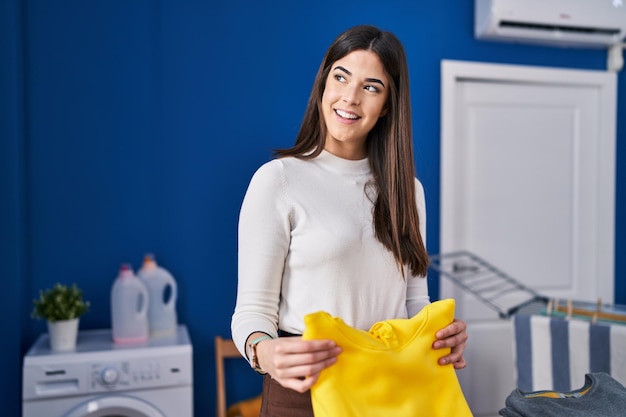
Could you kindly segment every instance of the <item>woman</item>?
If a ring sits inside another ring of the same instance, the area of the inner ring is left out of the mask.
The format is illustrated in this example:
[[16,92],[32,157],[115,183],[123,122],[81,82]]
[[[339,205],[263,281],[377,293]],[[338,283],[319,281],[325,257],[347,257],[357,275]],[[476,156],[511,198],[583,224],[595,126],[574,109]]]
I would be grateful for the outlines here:
[[[262,416],[312,416],[309,390],[323,369],[334,364],[342,349],[331,340],[304,341],[299,337],[304,331],[304,315],[323,310],[353,326],[367,331],[373,323],[389,319],[412,317],[430,302],[426,280],[428,257],[425,246],[425,206],[423,189],[414,174],[408,71],[404,49],[395,35],[371,26],[356,26],[339,35],[328,50],[317,73],[302,125],[295,144],[292,148],[277,151],[278,158],[263,165],[253,176],[242,205],[239,223],[239,276],[237,302],[232,320],[232,333],[239,350],[257,371],[265,374]],[[437,333],[433,348],[452,347],[451,353],[439,359],[440,364],[452,364],[458,369],[465,367],[463,352],[467,338],[465,322],[457,320]]]

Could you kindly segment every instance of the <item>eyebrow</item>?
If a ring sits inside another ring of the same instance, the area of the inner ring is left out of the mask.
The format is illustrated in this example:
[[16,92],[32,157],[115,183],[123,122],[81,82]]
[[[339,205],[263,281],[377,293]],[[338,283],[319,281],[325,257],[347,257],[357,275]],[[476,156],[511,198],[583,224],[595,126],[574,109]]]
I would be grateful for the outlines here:
[[[384,83],[379,79],[373,78],[366,78],[365,80],[366,82],[377,83],[385,87]],[[345,68],[341,66],[338,66],[333,69],[335,70],[340,70],[346,73],[347,75],[352,76],[352,73],[348,70]]]

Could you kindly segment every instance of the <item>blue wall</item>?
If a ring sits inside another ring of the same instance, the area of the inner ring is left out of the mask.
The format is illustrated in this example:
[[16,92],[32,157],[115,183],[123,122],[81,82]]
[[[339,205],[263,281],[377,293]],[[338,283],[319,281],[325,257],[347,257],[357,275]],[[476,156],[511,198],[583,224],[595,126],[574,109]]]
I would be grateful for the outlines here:
[[[195,406],[198,417],[214,415],[214,389],[213,336],[228,336],[236,286],[236,233],[238,210],[248,182],[254,170],[271,156],[272,148],[288,146],[294,141],[316,69],[326,48],[339,32],[355,24],[372,23],[395,32],[405,44],[410,65],[418,172],[425,185],[428,204],[428,247],[431,253],[438,253],[439,203],[440,60],[445,59],[603,70],[607,59],[605,51],[477,42],[473,37],[473,2],[361,1],[359,5],[322,0],[304,5],[299,2],[157,0],[7,0],[0,3],[0,276],[5,287],[1,315],[6,333],[0,351],[6,365],[0,377],[2,415],[20,415],[21,357],[44,328],[44,322],[30,320],[31,301],[38,291],[59,281],[79,283],[94,308],[81,321],[81,329],[110,327],[109,290],[121,262],[130,262],[137,269],[145,252],[153,252],[180,282],[179,317],[188,326],[194,344]],[[625,177],[626,104],[625,72],[619,73],[616,247],[616,302],[626,304],[626,266],[623,256],[626,232]],[[243,389],[230,385],[229,401],[255,393],[260,379],[250,371],[242,371]],[[433,294],[438,292],[437,282],[431,282]]]

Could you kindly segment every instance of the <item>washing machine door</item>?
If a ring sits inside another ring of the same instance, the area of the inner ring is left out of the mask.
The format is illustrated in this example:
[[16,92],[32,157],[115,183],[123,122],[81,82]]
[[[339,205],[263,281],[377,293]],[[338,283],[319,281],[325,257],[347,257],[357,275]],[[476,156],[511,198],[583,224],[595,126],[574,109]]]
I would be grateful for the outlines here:
[[84,402],[77,407],[73,409],[63,417],[167,417],[149,403],[137,398],[125,396],[107,396]]

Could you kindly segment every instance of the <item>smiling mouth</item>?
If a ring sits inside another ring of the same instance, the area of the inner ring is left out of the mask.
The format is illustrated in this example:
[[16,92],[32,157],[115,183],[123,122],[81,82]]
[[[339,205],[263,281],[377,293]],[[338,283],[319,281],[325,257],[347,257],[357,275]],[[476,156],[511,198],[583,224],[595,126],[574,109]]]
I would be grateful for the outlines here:
[[335,113],[340,117],[345,119],[354,120],[360,119],[360,116],[356,115],[356,114],[344,111],[339,109],[334,109]]

